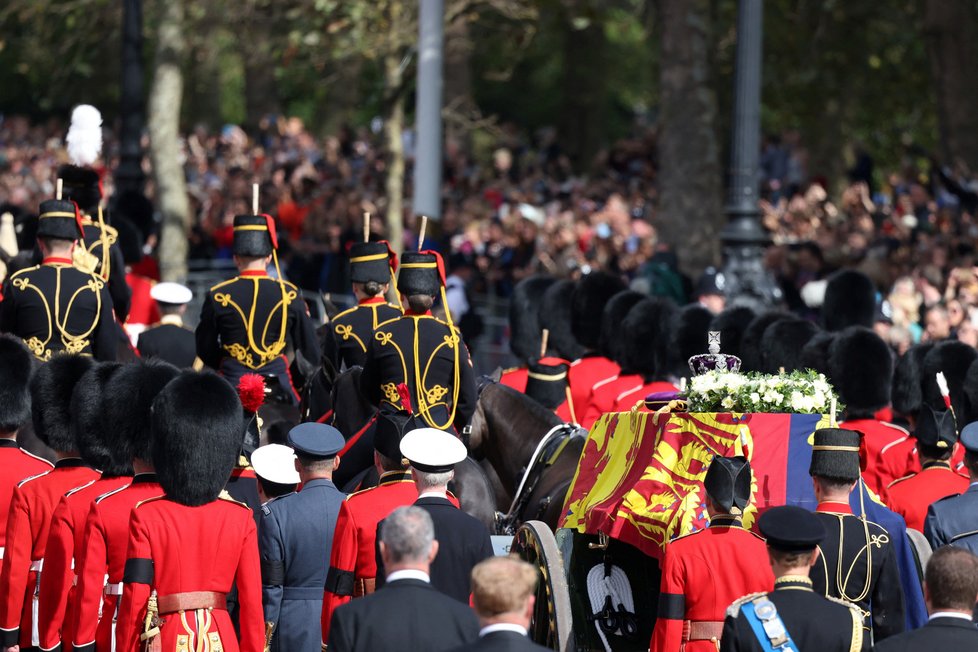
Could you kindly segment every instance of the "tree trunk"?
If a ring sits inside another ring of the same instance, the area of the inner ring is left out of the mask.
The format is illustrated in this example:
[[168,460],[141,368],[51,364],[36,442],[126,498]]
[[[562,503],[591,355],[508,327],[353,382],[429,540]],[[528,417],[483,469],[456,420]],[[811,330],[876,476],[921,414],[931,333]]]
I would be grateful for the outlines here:
[[396,53],[390,53],[384,56],[384,77],[388,111],[384,126],[384,130],[388,159],[386,185],[387,211],[386,215],[387,231],[387,238],[395,252],[403,252],[403,193],[405,165],[402,137],[404,114],[403,73],[400,60]]
[[941,153],[946,163],[953,164],[958,158],[968,164],[972,170],[978,169],[978,77],[974,72],[978,61],[978,26],[974,3],[967,0],[925,0],[923,29],[937,101]]
[[148,102],[148,127],[150,138],[150,151],[157,191],[157,199],[162,215],[162,224],[159,257],[162,278],[166,281],[185,281],[187,274],[188,234],[190,223],[190,212],[184,172],[180,162],[179,124],[183,85],[181,69],[185,46],[183,31],[184,6],[182,0],[169,0],[162,4],[162,14],[160,18],[154,76]]
[[697,274],[705,267],[720,262],[719,234],[725,223],[722,207],[721,170],[719,163],[716,133],[717,99],[710,82],[709,53],[710,42],[709,7],[707,0],[659,0],[661,113],[658,146],[659,166],[659,202],[657,224],[660,240],[672,246],[678,255],[681,268],[688,274]]

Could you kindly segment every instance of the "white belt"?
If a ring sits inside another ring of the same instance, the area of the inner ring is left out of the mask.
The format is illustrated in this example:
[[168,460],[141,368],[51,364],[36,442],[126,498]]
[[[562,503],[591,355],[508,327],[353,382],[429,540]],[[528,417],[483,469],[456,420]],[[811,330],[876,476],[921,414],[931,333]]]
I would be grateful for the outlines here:
[[43,567],[43,558],[30,563],[30,571],[35,571],[37,574],[35,585],[35,590],[32,599],[31,638],[31,645],[35,647],[39,646],[39,603],[38,599],[39,593],[41,572]]
[[4,556],[4,552],[5,548],[1,546],[0,547],[0,560],[2,560]]
[[121,596],[123,592],[123,582],[112,584],[106,584],[104,588],[104,595]]

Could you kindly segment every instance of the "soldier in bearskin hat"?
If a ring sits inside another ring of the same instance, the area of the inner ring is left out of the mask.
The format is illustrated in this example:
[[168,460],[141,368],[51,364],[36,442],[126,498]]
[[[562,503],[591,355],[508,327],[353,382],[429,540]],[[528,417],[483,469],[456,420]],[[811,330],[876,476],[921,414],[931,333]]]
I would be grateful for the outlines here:
[[273,259],[277,270],[277,236],[273,217],[264,215],[239,215],[234,218],[233,245],[234,260],[240,272],[237,277],[213,286],[206,294],[196,332],[197,356],[207,365],[217,370],[235,386],[245,373],[256,373],[265,377],[279,401],[298,403],[298,396],[291,382],[287,352],[299,350],[306,360],[320,360],[320,351],[314,328],[298,288],[280,278],[272,279],[267,272],[267,267]]
[[875,322],[877,306],[876,288],[871,279],[864,273],[851,269],[845,269],[836,272],[829,277],[821,310],[823,327],[828,331],[839,331],[852,326],[863,326],[871,329]]
[[616,276],[600,271],[587,274],[578,281],[570,297],[570,330],[574,338],[584,349],[577,360],[564,355],[560,356],[575,361],[570,373],[570,382],[573,400],[576,409],[583,414],[588,411],[590,396],[595,385],[619,374],[620,370],[618,365],[601,353],[600,345],[603,309],[613,296],[625,289],[625,284]]
[[667,379],[675,365],[671,336],[678,318],[678,310],[672,300],[652,297],[639,302],[630,310],[623,323],[623,332],[634,345],[625,350],[622,362],[642,376],[639,386],[623,391],[616,397],[613,411],[629,411],[649,394],[659,392],[674,392],[678,389]]
[[104,422],[114,425],[102,433],[107,447],[132,464],[134,475],[130,483],[118,489],[101,494],[91,502],[85,525],[81,548],[76,553],[76,593],[77,615],[74,627],[74,649],[80,652],[117,649],[115,634],[129,534],[129,517],[133,508],[142,501],[162,495],[163,491],[156,476],[152,461],[153,433],[151,426],[152,404],[158,394],[180,372],[177,368],[164,362],[154,361],[124,365],[110,377],[104,388]]
[[401,308],[388,303],[385,298],[393,276],[397,269],[397,257],[386,241],[374,242],[359,242],[351,245],[349,252],[351,281],[357,305],[336,315],[332,320],[333,337],[325,339],[332,351],[326,352],[337,370],[363,365],[366,358],[366,352],[374,330],[381,324],[401,316]]
[[881,526],[867,520],[865,515],[855,517],[850,506],[850,495],[860,479],[860,435],[856,431],[839,428],[824,428],[815,431],[809,474],[813,477],[817,507],[816,514],[828,533],[820,547],[822,553],[810,572],[814,590],[823,595],[841,599],[854,603],[862,610],[865,618],[864,627],[868,638],[878,641],[903,631],[905,627],[904,597],[893,536]]
[[23,480],[14,492],[7,525],[7,538],[0,578],[0,648],[20,645],[22,650],[38,646],[39,635],[36,614],[37,588],[41,579],[52,514],[60,499],[67,491],[98,479],[99,473],[80,457],[76,434],[72,428],[71,397],[76,385],[95,362],[89,357],[70,355],[57,355],[48,363],[39,367],[31,380],[31,407],[34,430],[40,440],[54,451],[57,458],[54,469]]
[[[472,367],[468,352],[444,302],[444,267],[440,254],[432,251],[404,253],[397,287],[407,308],[403,316],[377,327],[370,342],[360,381],[361,393],[382,411],[414,413],[432,428],[462,430],[474,412],[477,398]],[[449,322],[442,322],[431,314],[431,308],[440,294]]]
[[743,456],[727,457],[716,456],[711,462],[704,479],[705,501],[710,520],[709,528],[672,540],[665,550],[660,587],[658,614],[650,647],[653,652],[665,652],[682,649],[688,652],[711,652],[716,650],[715,642],[721,637],[725,607],[737,598],[748,593],[771,590],[775,580],[769,566],[758,562],[766,556],[765,541],[743,527],[742,517],[751,500],[752,473],[749,462]]
[[764,358],[764,346],[763,337],[768,327],[781,320],[795,318],[789,313],[778,310],[772,310],[757,315],[744,327],[739,346],[740,352],[739,356],[742,360],[741,370],[745,372],[752,371],[762,371],[765,365]]
[[[241,403],[233,387],[215,373],[185,371],[169,382],[152,403],[153,463],[165,495],[140,502],[132,511],[117,634],[118,647],[132,651],[145,644],[164,650],[178,650],[185,640],[191,648],[261,650],[265,647],[261,589],[261,577],[256,528],[251,509],[221,494],[241,449],[244,428]],[[233,582],[237,585],[240,610],[240,636],[236,633],[227,610],[227,594]]]
[[547,289],[555,283],[555,278],[545,275],[535,275],[522,280],[514,286],[509,306],[509,323],[510,329],[509,346],[513,354],[520,362],[520,366],[510,369],[504,370],[499,382],[522,392],[526,389],[527,377],[526,361],[541,355],[541,336],[543,328],[540,319],[543,297]]
[[761,372],[771,374],[778,374],[783,370],[788,373],[805,368],[802,363],[804,346],[818,333],[819,329],[817,325],[804,319],[792,317],[778,320],[771,324],[765,329],[761,338],[761,357],[762,361]]
[[79,105],[73,110],[70,127],[66,136],[66,147],[71,163],[60,166],[56,174],[63,184],[63,198],[78,205],[84,234],[72,256],[75,265],[84,272],[98,274],[108,285],[108,290],[113,302],[113,308],[120,324],[126,322],[130,308],[131,294],[125,278],[125,261],[119,242],[119,232],[108,224],[102,209],[102,182],[99,172],[92,167],[97,161],[102,151],[102,118],[100,112],[92,105]]
[[19,336],[39,360],[47,361],[57,352],[89,354],[101,360],[114,360],[116,356],[117,329],[112,316],[113,301],[102,277],[73,267],[72,252],[82,234],[81,218],[76,206],[71,201],[49,200],[41,203],[36,240],[44,259],[41,264],[18,271],[7,278],[2,294],[4,299],[0,304],[0,330]]
[[551,284],[543,293],[538,317],[541,330],[547,330],[549,334],[548,347],[559,357],[573,361],[575,367],[579,365],[579,361],[585,350],[574,336],[570,327],[571,300],[576,284],[573,280],[563,279]]
[[738,357],[742,357],[741,350],[741,341],[745,331],[756,315],[751,308],[744,306],[732,306],[726,308],[712,319],[709,330],[720,332],[721,344],[724,353]]

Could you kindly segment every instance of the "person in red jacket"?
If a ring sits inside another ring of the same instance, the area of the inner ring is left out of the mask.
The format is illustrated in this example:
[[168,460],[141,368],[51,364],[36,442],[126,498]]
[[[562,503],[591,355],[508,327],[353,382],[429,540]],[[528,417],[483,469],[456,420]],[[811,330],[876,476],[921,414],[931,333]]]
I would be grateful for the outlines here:
[[620,412],[629,411],[649,394],[657,392],[674,392],[678,389],[665,378],[671,371],[670,367],[673,326],[678,317],[678,310],[670,299],[651,297],[635,305],[628,313],[622,325],[623,333],[627,333],[630,348],[623,357],[628,367],[638,372],[641,377],[639,386],[624,390],[616,396],[613,411]]
[[[593,272],[582,277],[571,295],[570,316],[570,330],[575,340],[586,350],[572,366],[569,375],[573,401],[576,409],[582,414],[587,414],[592,388],[597,384],[620,373],[619,366],[600,352],[600,342],[603,310],[613,296],[625,289],[623,282],[616,276],[603,272]],[[560,356],[573,359],[565,355]]]
[[61,354],[39,367],[31,380],[32,417],[35,432],[42,442],[54,450],[57,457],[53,470],[23,480],[14,491],[7,522],[5,555],[0,573],[0,649],[37,647],[39,634],[35,617],[37,591],[42,575],[52,513],[62,495],[69,490],[97,479],[100,474],[79,457],[77,442],[71,429],[70,400],[73,389],[84,374],[95,363],[88,357]]
[[957,438],[954,418],[950,411],[937,412],[925,404],[919,414],[915,434],[922,470],[891,483],[886,489],[886,503],[891,509],[904,517],[908,527],[923,532],[924,523],[929,506],[936,501],[948,496],[964,493],[969,487],[969,478],[952,470],[950,460]]
[[341,506],[335,529],[325,587],[321,624],[323,641],[329,640],[329,625],[334,611],[341,605],[374,591],[377,573],[375,550],[377,524],[398,507],[411,505],[419,496],[409,470],[405,467],[399,446],[404,433],[416,427],[412,421],[382,414],[378,418],[374,442],[374,462],[380,476],[379,484],[375,487],[351,494]]
[[0,561],[2,561],[6,544],[6,529],[8,512],[15,488],[24,479],[49,471],[53,468],[53,464],[20,448],[16,440],[17,431],[30,420],[31,410],[29,387],[30,376],[33,368],[33,356],[20,339],[3,333],[0,337],[0,468],[4,469],[0,477]]
[[763,540],[743,527],[741,517],[751,500],[751,467],[745,457],[714,457],[704,479],[707,512],[710,516],[710,525],[706,529],[674,540],[666,547],[661,576],[658,613],[650,646],[652,652],[715,652],[723,629],[724,616],[728,605],[744,594],[773,590],[774,578],[770,566],[763,561],[767,559],[767,550]]
[[122,365],[115,362],[104,362],[97,364],[86,372],[74,389],[71,404],[71,425],[82,458],[93,467],[101,470],[101,477],[67,492],[60,500],[53,513],[46,546],[45,560],[39,585],[38,610],[39,648],[44,651],[61,649],[62,641],[68,644],[72,643],[76,609],[75,583],[76,551],[80,551],[84,526],[92,501],[102,494],[127,485],[131,479],[132,471],[130,460],[106,441],[105,433],[110,430],[103,419],[105,387],[109,379]]
[[[118,651],[135,652],[147,644],[166,652],[185,650],[223,650],[227,652],[262,652],[265,645],[257,532],[251,509],[221,494],[238,456],[244,431],[241,403],[234,389],[216,373],[184,371],[165,387],[152,403],[151,430],[153,439],[152,460],[165,495],[143,501],[132,510],[116,640]],[[225,601],[233,581],[238,589],[240,638],[232,625]]]
[[540,314],[544,292],[556,281],[553,277],[546,275],[535,275],[522,280],[514,286],[509,305],[509,347],[520,366],[504,370],[499,382],[521,392],[525,391],[528,376],[527,361],[539,356],[542,343],[542,328],[540,324]]
[[162,495],[163,491],[156,478],[151,459],[152,435],[150,424],[151,405],[156,396],[179,372],[177,368],[163,362],[142,362],[125,366],[112,376],[106,386],[105,421],[114,425],[105,434],[108,446],[121,452],[122,457],[131,461],[135,474],[130,484],[103,494],[94,500],[87,516],[81,546],[76,555],[76,613],[73,646],[75,652],[91,652],[115,649],[115,631],[128,541],[130,514],[135,505],[145,500]]

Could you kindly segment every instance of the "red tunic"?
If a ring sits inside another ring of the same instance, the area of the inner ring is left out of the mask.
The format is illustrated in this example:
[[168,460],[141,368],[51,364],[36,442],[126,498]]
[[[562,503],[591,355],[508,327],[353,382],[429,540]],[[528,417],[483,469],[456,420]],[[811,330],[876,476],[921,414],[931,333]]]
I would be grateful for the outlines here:
[[[345,576],[342,582],[352,592],[357,581],[375,579],[377,570],[376,565],[375,539],[378,523],[398,507],[412,505],[419,495],[408,471],[384,473],[378,486],[352,494],[342,505],[337,520],[331,552],[327,584],[331,586],[333,577]],[[326,590],[324,596],[321,622],[324,642],[328,640],[329,626],[333,611],[353,598],[351,594],[342,595]]]
[[150,294],[155,281],[144,276],[130,272],[126,274],[126,281],[131,290],[131,302],[130,311],[126,321],[126,325],[137,325],[146,327],[160,322],[160,314],[158,305]]
[[908,527],[922,532],[929,505],[942,498],[963,493],[969,488],[970,479],[952,470],[948,462],[929,462],[923,470],[912,475],[896,480],[888,486],[886,503],[891,509],[904,517]]
[[588,411],[590,397],[593,387],[600,382],[620,374],[620,367],[609,359],[594,354],[584,357],[572,363],[568,373],[568,378],[576,411],[581,419]]
[[[138,637],[142,633],[151,589],[161,598],[191,592],[229,593],[233,581],[238,588],[240,631],[240,644],[226,609],[196,609],[182,613],[162,614],[160,641],[162,651],[214,649],[217,638],[225,652],[264,652],[264,634],[260,566],[255,523],[250,509],[234,500],[219,499],[197,507],[186,506],[161,497],[139,503],[132,511],[128,540],[127,564],[134,567],[132,576],[127,568],[117,628],[117,651],[136,652],[143,649]],[[186,648],[177,648],[178,637],[187,637]],[[140,571],[151,563],[152,578]]]
[[857,431],[863,434],[860,454],[865,463],[865,469],[862,476],[868,487],[878,494],[882,494],[889,483],[897,477],[902,476],[889,477],[879,462],[881,451],[908,438],[909,433],[898,426],[873,419],[857,419],[840,422],[839,427]]
[[7,518],[15,487],[26,478],[51,470],[54,466],[50,462],[21,449],[13,439],[0,439],[0,469],[4,469],[0,477],[0,560],[2,560],[6,539]]
[[[898,479],[912,475],[921,471],[919,456],[916,447],[916,438],[908,437],[883,449],[877,459],[876,472],[881,482],[887,485]],[[965,448],[956,442],[950,462],[952,470],[965,474],[963,462]]]
[[641,376],[637,374],[626,374],[614,376],[598,383],[593,387],[587,402],[587,409],[583,416],[581,425],[589,431],[596,420],[606,413],[614,411],[615,403],[618,396],[625,392],[642,386],[643,382]]
[[716,623],[718,639],[728,605],[748,593],[772,591],[775,579],[768,560],[767,549],[763,539],[740,527],[739,520],[719,516],[714,518],[709,528],[668,543],[663,561],[659,600],[659,611],[650,645],[652,652],[716,652],[718,646],[709,639],[689,641],[682,648],[684,621]]
[[528,369],[524,367],[520,367],[504,371],[499,382],[520,392],[525,392],[528,376]]
[[140,502],[162,495],[162,489],[155,479],[155,474],[138,474],[131,484],[100,496],[92,503],[85,526],[82,547],[76,555],[76,572],[78,579],[76,590],[77,617],[74,629],[74,652],[89,652],[113,649],[114,627],[126,558],[131,510]]
[[74,626],[76,614],[75,589],[75,552],[82,549],[84,526],[93,501],[103,494],[126,485],[131,481],[131,477],[116,477],[107,479],[98,479],[69,491],[62,497],[53,513],[46,548],[44,566],[42,570],[38,605],[39,633],[39,644],[42,650],[53,650],[63,641],[70,642],[74,639]]
[[617,398],[614,411],[622,412],[629,411],[635,406],[638,401],[644,401],[645,397],[652,393],[661,392],[675,392],[679,390],[670,383],[662,381],[653,381],[638,388],[623,392]]
[[36,636],[33,627],[32,608],[39,574],[32,566],[40,565],[45,556],[52,513],[63,494],[73,488],[97,479],[99,474],[78,458],[57,461],[54,469],[22,481],[15,490],[8,517],[6,536],[7,543],[0,580],[0,648],[20,644],[22,648],[36,645]]

